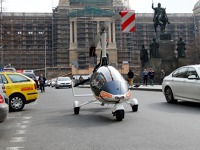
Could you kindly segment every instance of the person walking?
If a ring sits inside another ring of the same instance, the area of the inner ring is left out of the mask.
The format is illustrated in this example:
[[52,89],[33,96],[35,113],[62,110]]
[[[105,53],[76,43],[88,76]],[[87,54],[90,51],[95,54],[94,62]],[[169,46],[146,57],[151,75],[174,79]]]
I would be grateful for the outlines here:
[[42,75],[44,74],[40,74],[39,78],[38,81],[39,79],[41,93],[44,92],[45,92],[45,84],[46,78]]
[[132,86],[133,86],[133,82],[134,74],[131,69],[130,71],[129,69],[128,75],[127,73],[129,85]]
[[154,78],[155,74],[154,69],[151,68],[149,72],[150,83],[152,87],[154,84]]
[[165,76],[165,71],[163,70],[161,70],[160,79],[160,85],[162,85],[163,80]]
[[142,71],[143,81],[143,85],[146,85],[147,86],[148,79],[149,71],[148,73],[147,69],[144,69],[143,73]]

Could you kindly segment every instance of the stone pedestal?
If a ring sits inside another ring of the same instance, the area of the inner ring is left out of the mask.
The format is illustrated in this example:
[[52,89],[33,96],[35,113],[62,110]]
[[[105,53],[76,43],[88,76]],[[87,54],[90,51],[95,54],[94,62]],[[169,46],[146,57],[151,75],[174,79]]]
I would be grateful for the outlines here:
[[160,70],[160,67],[162,63],[162,59],[158,58],[151,58],[149,62],[149,68],[154,68],[154,70]]
[[174,59],[175,57],[174,51],[175,47],[175,42],[172,40],[160,40],[159,43],[160,46],[159,49],[160,58],[165,59]]
[[177,68],[178,64],[178,59],[175,58],[175,56],[174,51],[176,43],[172,40],[171,39],[171,35],[166,33],[162,33],[157,38],[159,45],[159,58],[150,58],[149,64],[149,68],[155,68],[153,69],[157,72],[159,72],[163,69],[166,73],[167,74],[171,73],[171,72]]
[[179,67],[187,65],[187,59],[185,58],[178,58],[178,67]]

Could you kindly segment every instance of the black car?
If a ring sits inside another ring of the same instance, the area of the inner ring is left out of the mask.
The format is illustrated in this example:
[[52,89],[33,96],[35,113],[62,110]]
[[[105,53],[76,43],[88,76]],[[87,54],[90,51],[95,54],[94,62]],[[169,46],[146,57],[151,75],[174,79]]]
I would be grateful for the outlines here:
[[35,75],[30,73],[23,73],[23,75],[25,75],[34,80],[36,84],[37,88],[39,88],[39,86],[38,81]]

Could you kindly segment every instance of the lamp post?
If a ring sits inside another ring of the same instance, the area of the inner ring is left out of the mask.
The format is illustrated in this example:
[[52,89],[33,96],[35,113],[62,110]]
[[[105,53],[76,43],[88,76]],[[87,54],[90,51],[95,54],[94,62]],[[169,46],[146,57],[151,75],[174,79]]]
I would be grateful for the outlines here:
[[45,79],[47,77],[47,73],[46,62],[46,38],[44,36],[45,44],[45,69],[44,67],[45,71],[44,69],[45,73]]
[[42,37],[44,41],[44,74],[46,79],[47,73],[46,60],[46,53],[47,45],[46,47],[47,43],[46,36],[45,35],[45,31],[42,31],[44,32],[40,32],[42,33]]
[[2,21],[2,15],[3,11],[2,8],[3,10],[2,4],[3,0],[0,0],[1,5],[0,8],[1,9],[0,12],[1,13],[0,16],[1,21],[0,28],[0,42],[1,46],[0,44],[1,56],[1,63],[2,69],[4,67],[3,54],[3,34],[2,36],[3,32],[3,27],[2,23],[3,19]]

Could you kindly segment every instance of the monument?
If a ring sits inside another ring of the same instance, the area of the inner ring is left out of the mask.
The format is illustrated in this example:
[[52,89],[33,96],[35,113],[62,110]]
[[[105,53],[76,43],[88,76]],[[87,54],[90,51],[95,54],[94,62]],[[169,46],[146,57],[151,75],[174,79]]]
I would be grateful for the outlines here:
[[[172,72],[173,70],[177,68],[177,60],[175,57],[175,52],[174,54],[175,47],[175,43],[171,38],[171,34],[167,33],[166,30],[166,26],[170,24],[166,11],[166,8],[162,8],[161,5],[161,3],[158,3],[157,7],[154,7],[154,5],[152,2],[152,8],[154,11],[153,24],[154,22],[155,36],[149,46],[150,50],[150,59],[149,64],[151,68],[155,68],[153,69],[157,71],[155,72],[160,72],[162,69],[165,70],[166,74],[168,74]],[[160,30],[157,30],[157,27],[160,27]]]

